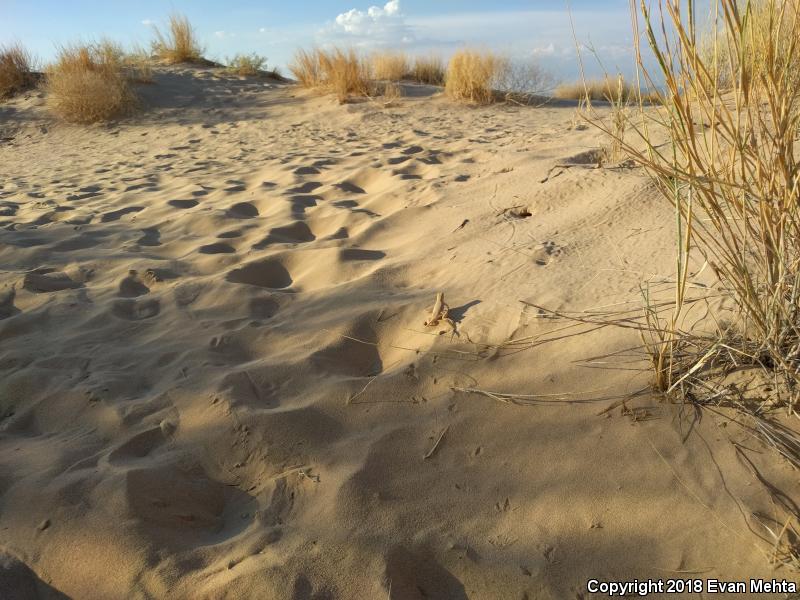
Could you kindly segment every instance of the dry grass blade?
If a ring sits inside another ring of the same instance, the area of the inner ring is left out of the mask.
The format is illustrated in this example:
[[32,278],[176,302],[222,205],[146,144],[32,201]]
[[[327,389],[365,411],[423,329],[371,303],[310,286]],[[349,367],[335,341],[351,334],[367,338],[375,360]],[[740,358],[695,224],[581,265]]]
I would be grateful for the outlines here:
[[370,58],[372,65],[372,72],[374,77],[379,80],[398,81],[410,78],[410,74],[409,61],[405,54],[400,53],[383,52],[373,54]]
[[67,121],[79,123],[89,123],[108,120],[129,114],[137,105],[136,97],[129,84],[124,65],[124,53],[120,47],[106,40],[92,45],[78,45],[61,47],[56,62],[48,68],[46,75],[46,85],[49,106],[58,116]]
[[498,78],[508,67],[508,60],[489,52],[479,52],[467,50],[457,52],[451,59],[447,67],[445,89],[448,96],[457,101],[478,104],[487,104],[492,102],[495,96],[494,92]]
[[351,96],[369,97],[374,94],[375,88],[372,84],[372,74],[370,61],[362,58],[353,49],[345,50],[335,48],[331,50],[314,49],[310,51],[300,50],[296,53],[290,69],[293,74],[302,86],[320,91],[324,93],[332,93],[336,95],[340,103],[347,102]]
[[34,82],[33,74],[31,72],[31,61],[30,56],[22,46],[18,45],[0,46],[0,99],[8,98],[32,86]]
[[198,40],[194,29],[186,16],[174,12],[169,18],[169,28],[164,34],[159,28],[155,28],[155,38],[152,43],[153,52],[159,58],[170,64],[197,62],[201,60],[204,49]]
[[431,85],[442,86],[445,82],[446,66],[441,57],[434,55],[415,57],[412,72],[412,78],[417,82]]

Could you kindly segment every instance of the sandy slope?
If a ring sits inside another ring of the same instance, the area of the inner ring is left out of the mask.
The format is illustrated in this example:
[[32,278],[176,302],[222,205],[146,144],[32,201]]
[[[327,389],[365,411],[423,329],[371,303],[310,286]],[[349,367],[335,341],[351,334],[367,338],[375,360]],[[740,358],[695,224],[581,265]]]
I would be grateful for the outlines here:
[[[561,328],[521,301],[572,311],[636,300],[643,279],[668,280],[672,269],[672,214],[636,169],[551,168],[599,145],[596,131],[573,128],[574,108],[457,107],[421,88],[392,108],[369,102],[341,106],[286,86],[181,69],[158,73],[157,84],[142,90],[150,110],[110,127],[72,127],[51,122],[37,94],[0,107],[0,525],[4,550],[29,566],[4,571],[47,593],[78,598],[586,598],[586,579],[700,576],[730,579],[787,574],[772,570],[753,531],[764,534],[753,514],[780,520],[773,505],[729,441],[741,440],[772,485],[796,493],[796,476],[740,431],[649,397],[635,401],[636,418],[619,409],[597,416],[614,398],[647,385],[638,371],[588,368],[575,361],[637,344],[630,332],[606,329],[540,346],[510,342]],[[460,337],[422,326],[437,291],[444,291]],[[518,407],[451,387],[543,395],[542,403]]]

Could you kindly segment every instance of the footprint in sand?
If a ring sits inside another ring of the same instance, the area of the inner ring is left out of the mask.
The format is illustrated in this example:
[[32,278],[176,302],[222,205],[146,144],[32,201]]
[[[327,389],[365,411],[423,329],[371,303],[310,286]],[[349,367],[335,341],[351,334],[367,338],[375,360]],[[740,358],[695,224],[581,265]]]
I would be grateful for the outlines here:
[[292,215],[300,217],[305,214],[307,208],[315,207],[322,198],[318,196],[302,195],[290,197],[289,201],[291,204],[291,211]]
[[160,311],[160,302],[156,299],[147,299],[143,300],[131,299],[121,299],[114,302],[112,309],[112,314],[125,320],[136,321],[148,319],[157,316]]
[[375,218],[380,216],[379,214],[367,209],[359,208],[360,205],[356,201],[352,200],[340,200],[332,203],[333,206],[337,208],[348,209],[354,213],[360,213],[365,214],[370,217]]
[[366,192],[363,188],[353,183],[348,181],[344,181],[333,185],[334,187],[346,193],[359,194],[365,194]]
[[150,289],[143,282],[136,270],[130,270],[128,275],[120,282],[117,294],[117,296],[124,298],[135,298],[149,293]]
[[214,243],[202,246],[198,250],[199,253],[204,254],[230,254],[236,252],[235,248],[228,244],[219,242],[221,243]]
[[16,289],[13,288],[0,292],[0,320],[8,318],[20,312],[14,304],[16,293]]
[[250,316],[255,319],[265,320],[273,317],[279,311],[279,303],[270,297],[255,297],[250,300],[249,304]]
[[348,249],[344,249],[340,251],[340,258],[344,261],[369,261],[380,260],[386,256],[385,252],[379,251],[352,248]]
[[293,173],[298,176],[309,175],[319,174],[320,172],[318,169],[312,166],[303,166],[305,167],[300,167],[294,170]]
[[146,207],[140,206],[133,206],[120,209],[103,214],[101,218],[101,222],[112,222],[118,220],[125,215],[142,211]]
[[288,194],[309,194],[323,185],[319,182],[306,182],[298,186],[287,191]]
[[23,288],[34,293],[47,293],[79,288],[83,286],[82,282],[75,281],[66,274],[62,272],[57,272],[51,269],[39,269],[25,275],[23,283]]
[[551,241],[547,241],[535,248],[534,263],[539,266],[546,266],[554,258],[561,256],[564,252],[564,248]]
[[181,209],[189,209],[195,207],[200,203],[196,200],[192,199],[185,199],[183,200],[177,199],[168,201],[168,205]]
[[281,262],[275,259],[268,259],[252,262],[240,268],[234,270],[228,273],[226,280],[230,282],[243,284],[270,289],[284,289],[292,286],[293,280],[289,272]]
[[254,218],[259,216],[259,212],[256,206],[248,202],[242,202],[235,204],[228,209],[226,214],[230,217],[240,219],[247,219]]
[[141,230],[142,236],[136,243],[142,246],[161,246],[160,236],[160,232],[157,228],[153,227]]
[[253,246],[254,249],[262,249],[270,244],[281,243],[304,243],[314,241],[316,238],[309,227],[305,223],[298,221],[288,225],[271,229],[267,237]]

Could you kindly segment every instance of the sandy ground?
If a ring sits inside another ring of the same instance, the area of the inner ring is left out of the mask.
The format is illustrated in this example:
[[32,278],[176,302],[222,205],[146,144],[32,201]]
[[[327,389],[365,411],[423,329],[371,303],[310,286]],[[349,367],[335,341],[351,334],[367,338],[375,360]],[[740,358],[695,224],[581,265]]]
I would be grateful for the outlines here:
[[[575,127],[575,109],[562,106],[465,108],[421,87],[392,107],[369,101],[342,106],[287,85],[222,76],[209,69],[159,71],[156,84],[141,89],[148,111],[111,126],[80,127],[57,124],[47,115],[42,94],[34,93],[0,106],[0,506],[1,584],[22,598],[530,599],[589,598],[587,579],[791,577],[789,570],[772,568],[763,525],[786,521],[734,446],[738,441],[769,484],[797,498],[797,475],[722,416],[698,413],[645,396],[599,416],[614,400],[648,385],[640,359],[588,365],[580,360],[637,345],[636,333],[609,328],[540,345],[534,342],[562,327],[526,302],[566,311],[639,302],[639,284],[646,279],[668,288],[673,269],[673,213],[637,169],[552,168],[565,160],[583,164],[601,141],[597,130]],[[423,326],[438,291],[444,292],[455,326]],[[452,388],[535,395],[539,401],[518,405]]]

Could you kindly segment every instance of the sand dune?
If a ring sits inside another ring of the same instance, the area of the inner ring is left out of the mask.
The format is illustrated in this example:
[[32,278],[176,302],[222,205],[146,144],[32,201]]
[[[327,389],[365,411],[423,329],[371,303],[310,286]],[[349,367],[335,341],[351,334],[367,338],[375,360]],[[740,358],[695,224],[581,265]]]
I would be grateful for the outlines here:
[[[576,361],[637,345],[635,333],[607,328],[536,347],[520,341],[564,326],[543,317],[531,304],[569,311],[638,301],[640,281],[669,279],[673,270],[673,213],[636,168],[593,168],[587,157],[602,141],[595,130],[573,127],[574,109],[567,106],[466,108],[453,105],[429,88],[418,85],[392,107],[368,101],[343,106],[277,82],[227,76],[213,69],[163,68],[142,92],[147,110],[111,126],[75,127],[51,122],[36,91],[0,107],[0,508],[0,586],[14,576],[43,597],[99,598],[584,598],[588,578],[709,577],[732,580],[776,575],[768,560],[769,548],[750,532],[775,511],[730,441],[753,444],[742,432],[647,395],[598,417],[613,399],[647,386],[646,372],[586,367]],[[422,325],[438,291],[444,292],[458,334]],[[778,488],[798,491],[793,472],[765,455],[764,473]],[[519,406],[453,388],[536,395],[539,401]]]

